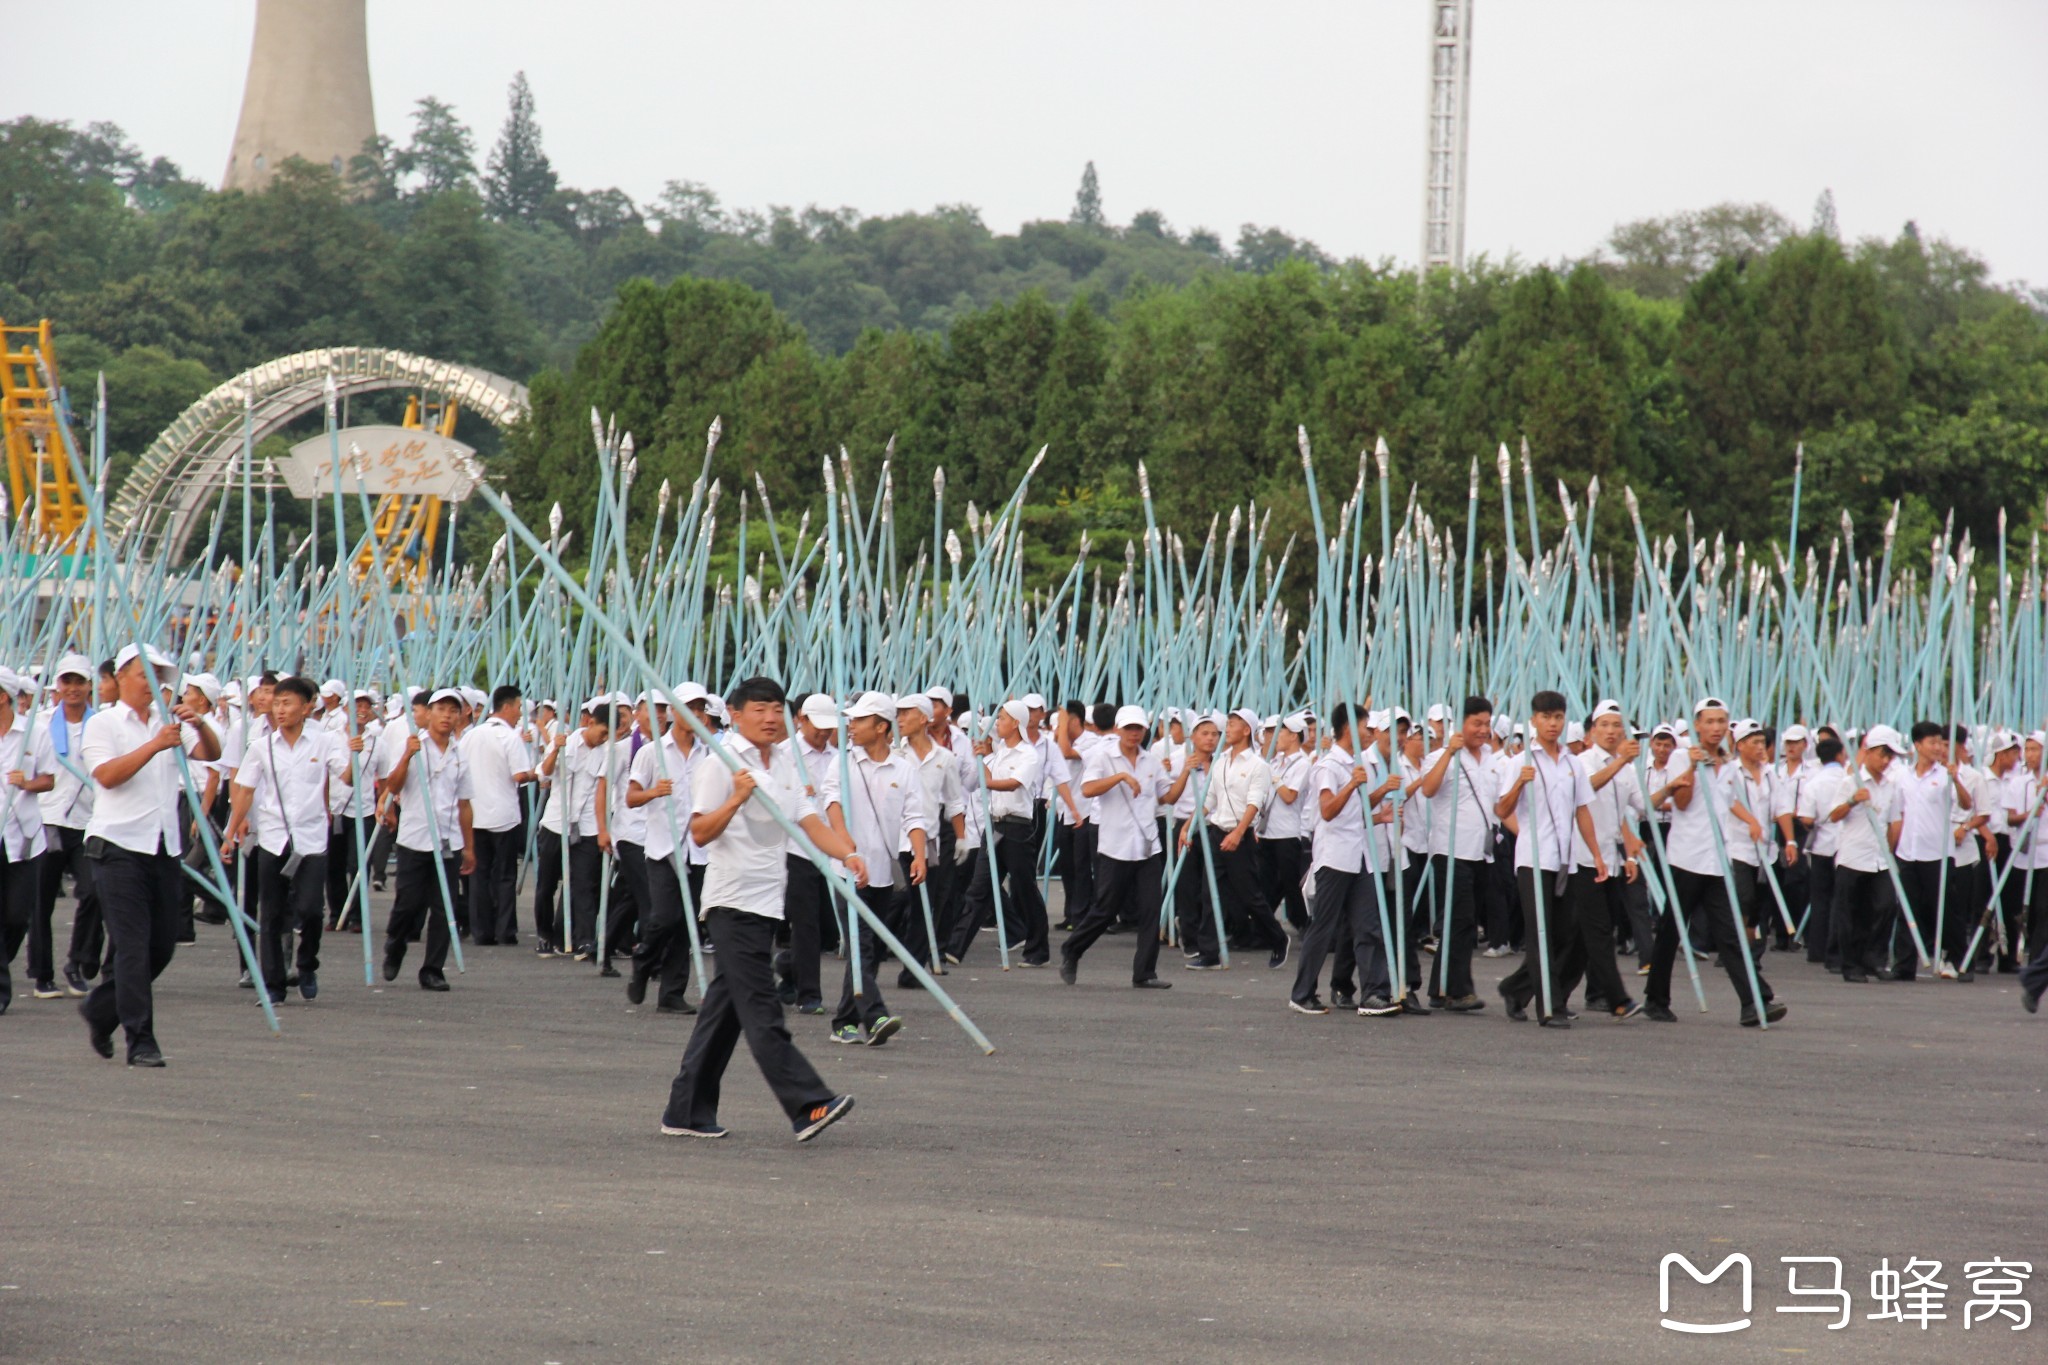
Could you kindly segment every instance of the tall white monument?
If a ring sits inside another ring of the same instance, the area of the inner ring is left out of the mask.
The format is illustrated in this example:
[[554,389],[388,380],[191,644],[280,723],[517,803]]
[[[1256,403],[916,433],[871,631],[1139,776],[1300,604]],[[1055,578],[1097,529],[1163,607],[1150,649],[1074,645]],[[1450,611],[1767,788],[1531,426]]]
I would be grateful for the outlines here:
[[1427,125],[1424,218],[1421,263],[1424,272],[1439,266],[1462,269],[1464,258],[1467,132],[1469,109],[1471,33],[1473,0],[1429,0],[1431,18],[1429,107]]
[[255,191],[264,188],[285,160],[295,156],[341,173],[375,131],[367,47],[365,0],[257,0],[257,16],[242,109],[222,188]]

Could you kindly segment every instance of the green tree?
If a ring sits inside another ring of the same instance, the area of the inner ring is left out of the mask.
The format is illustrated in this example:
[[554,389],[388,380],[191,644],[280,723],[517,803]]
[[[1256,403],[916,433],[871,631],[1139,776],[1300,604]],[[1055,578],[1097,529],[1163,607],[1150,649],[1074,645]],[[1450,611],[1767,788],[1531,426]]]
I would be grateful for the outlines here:
[[484,179],[486,203],[491,216],[501,221],[534,221],[557,188],[558,179],[543,149],[533,96],[524,71],[517,72],[510,88],[508,114],[497,143],[490,154]]
[[474,189],[476,177],[474,136],[456,117],[452,107],[429,95],[416,102],[412,118],[413,128],[411,142],[392,158],[398,178],[414,178],[413,194],[427,196],[460,189]]
[[1101,197],[1098,174],[1091,159],[1086,163],[1069,218],[1070,225],[1084,229],[1100,231],[1107,228]]

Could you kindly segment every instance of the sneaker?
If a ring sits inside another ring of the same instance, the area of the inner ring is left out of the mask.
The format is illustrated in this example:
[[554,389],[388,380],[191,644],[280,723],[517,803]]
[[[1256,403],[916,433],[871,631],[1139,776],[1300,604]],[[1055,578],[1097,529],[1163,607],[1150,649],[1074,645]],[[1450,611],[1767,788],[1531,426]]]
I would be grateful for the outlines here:
[[877,1019],[868,1029],[866,1043],[869,1047],[877,1047],[886,1043],[888,1039],[900,1031],[904,1022],[898,1017],[885,1015]]
[[795,1138],[798,1142],[807,1142],[848,1113],[854,1106],[854,1098],[849,1095],[841,1095],[821,1104],[813,1106],[802,1116],[792,1121]]
[[311,1000],[317,997],[319,990],[316,972],[303,971],[299,974],[298,983],[298,988],[304,1000]]
[[1278,948],[1274,949],[1269,959],[1269,969],[1277,969],[1283,966],[1287,962],[1290,950],[1288,941],[1284,939],[1282,943]]
[[1427,936],[1420,940],[1418,947],[1419,952],[1435,955],[1439,949],[1439,940],[1434,936]]
[[956,966],[961,965],[961,958],[952,952],[946,952],[941,955],[946,964]]
[[1224,967],[1220,959],[1200,956],[1191,957],[1184,965],[1186,970],[1220,970]]
[[254,989],[255,982],[250,971],[245,968],[241,973],[237,984],[240,989]]
[[1364,1017],[1386,1017],[1398,1015],[1402,1008],[1384,996],[1376,996],[1365,997],[1357,1009],[1357,1015]]
[[1313,995],[1304,1001],[1290,999],[1288,1005],[1291,1010],[1307,1015],[1327,1015],[1330,1011],[1329,1007],[1323,1003],[1319,996]]
[[67,994],[74,997],[82,997],[88,993],[83,976],[76,965],[67,964],[63,969],[63,978]]
[[2038,1013],[2041,992],[2033,990],[2023,990],[2021,1002],[2024,1010],[2030,1014]]
[[1526,1022],[1529,1017],[1524,1003],[1517,1001],[1503,989],[1501,995],[1506,1015],[1511,1020],[1517,1022]]
[[1490,945],[1482,951],[1481,956],[1488,959],[1497,959],[1510,956],[1510,950],[1504,946],[1498,945]]
[[1337,1008],[1348,1009],[1354,1009],[1356,1005],[1355,992],[1347,990],[1338,990],[1333,993],[1334,1004]]
[[578,962],[587,962],[593,960],[595,956],[594,950],[586,946],[577,949],[574,954],[574,960]]
[[796,1007],[798,1014],[812,1016],[819,1016],[828,1013],[824,1004],[820,999],[806,1002],[800,1002]]
[[1614,1007],[1611,1012],[1616,1021],[1634,1018],[1644,1012],[1644,1007],[1640,1001],[1631,1000],[1622,1005]]
[[721,1139],[728,1136],[728,1130],[723,1126],[712,1124],[704,1127],[674,1126],[664,1121],[658,1129],[662,1136],[710,1139]]
[[53,981],[43,981],[35,983],[32,993],[35,999],[51,999],[62,998],[65,992],[57,988]]
[[1653,969],[1651,963],[1646,962],[1639,964],[1636,973],[1640,976],[1645,976],[1650,975]]
[[1667,1005],[1658,1004],[1653,1002],[1645,1005],[1642,1012],[1645,1017],[1655,1022],[1672,1023],[1677,1022],[1677,1018]]
[[863,1041],[860,1029],[854,1025],[846,1025],[835,1028],[829,1036],[832,1042],[844,1045],[860,1045]]
[[1063,919],[1062,921],[1050,927],[1053,932],[1071,932],[1075,930],[1076,926],[1072,923]]
[[1063,983],[1071,986],[1077,984],[1077,963],[1070,958],[1062,956],[1059,972],[1059,976]]
[[1450,1012],[1481,1012],[1485,1007],[1484,1002],[1475,995],[1467,995],[1451,998],[1445,1001],[1443,1008]]
[[644,1003],[647,991],[648,977],[636,968],[629,978],[625,991],[628,1002],[636,1006]]
[[1572,1019],[1560,1013],[1542,1016],[1538,1021],[1540,1027],[1558,1029],[1568,1029],[1572,1027]]
[[1400,999],[1400,1013],[1414,1015],[1428,1015],[1432,1012],[1413,991],[1409,991]]

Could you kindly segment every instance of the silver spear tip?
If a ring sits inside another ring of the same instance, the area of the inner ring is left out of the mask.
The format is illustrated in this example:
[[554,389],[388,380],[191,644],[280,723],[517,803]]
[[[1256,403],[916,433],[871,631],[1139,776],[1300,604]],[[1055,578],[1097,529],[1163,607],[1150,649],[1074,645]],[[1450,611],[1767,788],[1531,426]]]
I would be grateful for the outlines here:
[[635,448],[632,435],[629,431],[623,434],[620,444],[621,455],[628,460],[632,458]]
[[884,453],[885,461],[892,458],[895,449],[896,439],[896,433],[892,432],[886,441]]
[[1311,452],[1311,444],[1304,424],[1297,424],[1297,445],[1305,469],[1310,467],[1312,461]]
[[1512,466],[1512,458],[1505,441],[1498,444],[1497,461],[1497,467],[1500,480],[1504,485],[1509,479]]
[[945,470],[941,466],[934,469],[933,482],[935,496],[943,496],[945,485]]
[[1376,438],[1374,454],[1379,477],[1384,480],[1389,476],[1390,456],[1390,450],[1382,434]]
[[1600,492],[1600,481],[1597,473],[1589,483],[1587,496],[1589,505],[1596,501]]
[[1027,471],[1025,478],[1029,479],[1039,469],[1049,450],[1049,443],[1041,446]]
[[1525,434],[1520,437],[1520,453],[1522,466],[1525,473],[1529,472],[1531,468],[1531,457],[1528,439]]
[[1139,460],[1137,467],[1137,473],[1142,498],[1149,500],[1150,496],[1149,478],[1146,466],[1143,460]]
[[1639,518],[1639,503],[1631,485],[1624,484],[1624,499],[1625,505],[1632,518]]
[[1479,471],[1476,456],[1471,459],[1470,471],[1469,498],[1476,500],[1479,492]]
[[949,530],[946,535],[944,549],[953,566],[957,569],[962,559],[962,547],[956,531]]
[[1803,439],[1795,444],[1795,474],[1803,469]]
[[658,490],[658,507],[661,512],[665,512],[672,498],[672,487],[669,479],[665,478]]

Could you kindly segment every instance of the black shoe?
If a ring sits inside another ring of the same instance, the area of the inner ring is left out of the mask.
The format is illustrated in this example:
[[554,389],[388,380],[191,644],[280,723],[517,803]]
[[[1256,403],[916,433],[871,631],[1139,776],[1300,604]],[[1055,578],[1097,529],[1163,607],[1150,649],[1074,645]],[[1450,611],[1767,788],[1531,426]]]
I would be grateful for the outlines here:
[[813,1106],[803,1115],[792,1121],[795,1138],[798,1142],[807,1142],[843,1117],[854,1107],[854,1099],[849,1095],[841,1095],[824,1103]]
[[89,991],[77,966],[68,964],[63,969],[62,975],[67,993],[75,997],[84,997]]
[[921,989],[922,984],[915,975],[905,968],[899,972],[896,985],[900,990]]
[[1480,1012],[1485,1008],[1484,1003],[1475,994],[1447,999],[1441,1007],[1449,1012]]
[[1072,923],[1064,920],[1059,923],[1051,926],[1053,932],[1071,932],[1077,927]]
[[1077,964],[1074,960],[1063,955],[1059,970],[1059,976],[1063,983],[1071,986],[1077,984]]
[[1518,1002],[1503,989],[1501,996],[1506,1014],[1509,1019],[1516,1022],[1526,1022],[1529,1018],[1524,1003]]
[[89,1041],[93,1051],[102,1058],[111,1060],[114,1054],[114,1050],[111,1031],[101,1031],[93,1022],[81,1004],[80,1011],[81,1017],[86,1019],[89,1029]]
[[229,918],[225,911],[216,907],[196,910],[193,918],[198,922],[216,926],[227,924]]
[[1171,983],[1155,977],[1139,981],[1134,981],[1132,986],[1136,989],[1157,990],[1164,990],[1171,989]]
[[1568,1029],[1572,1027],[1572,1022],[1570,1018],[1561,1013],[1543,1016],[1538,1022],[1540,1027],[1560,1029]]
[[497,946],[497,940],[493,939],[475,939],[472,946]]
[[798,1003],[796,1007],[798,1014],[809,1016],[820,1016],[826,1014],[827,1010],[821,999]]
[[1356,1007],[1356,1000],[1354,991],[1337,990],[1333,992],[1333,1007],[1343,1009],[1351,1009]]
[[1843,976],[1844,981],[1848,983],[1869,983],[1870,977],[1862,971],[1844,971]]
[[298,986],[303,1000],[311,1000],[317,997],[319,990],[316,972],[302,971],[298,978]]
[[382,977],[387,982],[395,981],[404,957],[405,950],[402,941],[387,942],[382,963]]
[[254,989],[255,982],[252,973],[245,968],[241,973],[237,984],[240,989]]
[[1020,958],[1017,965],[1024,968],[1043,968],[1050,965],[1050,957],[1042,959],[1036,959]]
[[630,1003],[636,1006],[643,1004],[645,1000],[648,981],[646,976],[636,968],[629,978],[626,988],[626,996]]
[[1269,969],[1277,969],[1283,966],[1288,960],[1290,949],[1290,942],[1283,938],[1282,943],[1272,951],[1269,961]]
[[2041,992],[2032,990],[2023,990],[2021,1002],[2024,1010],[2030,1014],[2038,1013]]
[[1312,995],[1306,1000],[1288,1000],[1290,1010],[1307,1015],[1327,1015],[1330,1011],[1329,1007],[1323,1003],[1319,996]]
[[1632,1018],[1644,1012],[1644,1007],[1640,1002],[1632,1000],[1624,1004],[1612,1008],[1611,1014],[1617,1021]]
[[1954,980],[1960,983],[1969,983],[1975,980],[1976,972],[1974,968],[1966,968],[1957,973]]
[[[1784,1018],[1788,1011],[1786,1005],[1776,1001],[1766,1001],[1764,1009],[1764,1022],[1775,1023]],[[1756,1027],[1758,1023],[1756,1011],[1752,1008],[1745,1008],[1741,1014],[1741,1024],[1745,1027]]]
[[[657,1003],[655,1013],[660,1014],[685,1015],[694,1015],[698,1012],[695,1006],[686,1003],[672,1004]],[[822,1006],[818,1012],[822,1012]]]
[[450,988],[449,984],[444,975],[438,972],[422,972],[419,977],[419,985],[424,990],[438,992],[447,992]]
[[622,974],[611,962],[607,961],[602,964],[599,974],[600,978],[619,978]]
[[165,1068],[166,1062],[161,1052],[152,1047],[145,1047],[130,1054],[127,1060],[128,1066],[155,1069]]
[[1400,1002],[1401,1013],[1412,1015],[1428,1015],[1432,1012],[1420,999],[1414,992],[1410,991],[1403,996]]
[[658,1129],[662,1136],[708,1139],[722,1139],[728,1136],[728,1130],[716,1123],[698,1128],[685,1125],[672,1125],[664,1120]]
[[1365,998],[1357,1008],[1356,1014],[1366,1017],[1397,1017],[1401,1012],[1401,1007],[1383,996],[1374,995]]
[[56,987],[54,980],[36,982],[31,993],[35,999],[56,999],[64,997],[65,992]]
[[[286,1000],[285,994],[280,992],[273,994],[266,992],[270,1004],[273,1008],[283,1005]],[[257,1004],[261,1005],[264,997],[259,995]]]
[[1196,956],[1185,963],[1185,969],[1193,971],[1206,970],[1221,970],[1223,965],[1218,958]]
[[1652,1002],[1644,1005],[1643,1016],[1655,1022],[1670,1023],[1677,1023],[1677,1018],[1667,1005]]

